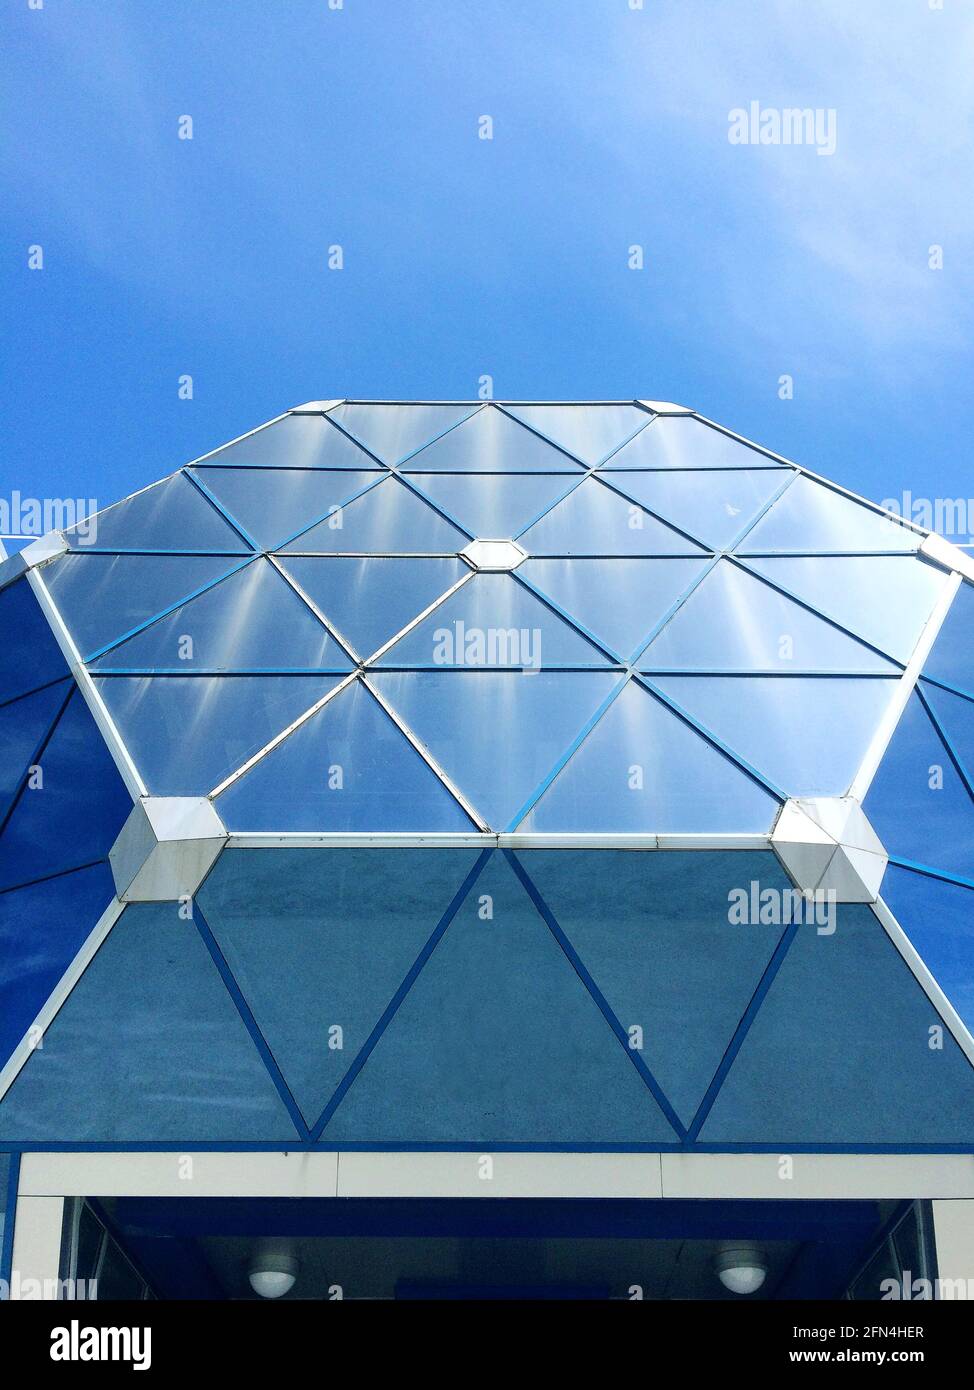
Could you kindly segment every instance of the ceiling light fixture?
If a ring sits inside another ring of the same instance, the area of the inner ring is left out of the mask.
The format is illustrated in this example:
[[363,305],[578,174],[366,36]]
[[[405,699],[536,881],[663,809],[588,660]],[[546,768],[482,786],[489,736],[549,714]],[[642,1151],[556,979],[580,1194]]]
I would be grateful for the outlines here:
[[760,1248],[751,1242],[727,1242],[719,1247],[715,1259],[715,1267],[721,1282],[730,1292],[740,1295],[748,1295],[757,1292],[764,1284],[767,1273],[767,1264]]
[[281,1241],[262,1241],[256,1247],[251,1260],[249,1271],[249,1283],[256,1294],[265,1299],[277,1299],[288,1293],[295,1284],[299,1267],[297,1258],[289,1244]]

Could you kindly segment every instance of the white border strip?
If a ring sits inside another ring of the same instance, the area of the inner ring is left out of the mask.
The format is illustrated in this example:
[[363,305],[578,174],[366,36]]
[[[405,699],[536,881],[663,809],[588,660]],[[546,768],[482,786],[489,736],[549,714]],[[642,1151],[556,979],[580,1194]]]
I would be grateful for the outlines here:
[[451,848],[466,847],[512,849],[584,849],[603,850],[612,849],[659,852],[686,851],[769,851],[773,849],[771,834],[688,835],[549,833],[515,832],[505,833],[405,832],[230,832],[228,848],[327,848],[360,847],[372,848],[403,847]]

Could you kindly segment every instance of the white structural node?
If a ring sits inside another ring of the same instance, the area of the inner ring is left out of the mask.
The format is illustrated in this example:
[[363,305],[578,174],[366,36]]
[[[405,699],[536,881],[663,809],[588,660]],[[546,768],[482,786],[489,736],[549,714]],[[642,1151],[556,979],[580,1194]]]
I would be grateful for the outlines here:
[[799,889],[806,891],[832,892],[839,903],[872,903],[876,901],[888,860],[887,853],[855,797],[793,799],[785,802],[772,834],[772,844],[779,858]]
[[149,902],[172,901],[195,894],[227,841],[227,831],[211,802],[203,797],[143,797],[134,806],[109,854],[118,898],[123,902]]
[[526,557],[527,553],[514,541],[503,539],[482,539],[471,542],[461,553],[464,559],[476,570],[490,572],[508,572],[514,570]]

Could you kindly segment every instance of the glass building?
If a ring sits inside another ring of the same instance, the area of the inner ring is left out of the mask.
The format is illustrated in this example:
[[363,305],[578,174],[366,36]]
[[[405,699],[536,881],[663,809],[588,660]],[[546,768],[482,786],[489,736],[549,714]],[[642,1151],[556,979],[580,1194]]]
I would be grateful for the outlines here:
[[672,403],[411,403],[320,401],[289,412],[73,528],[22,543],[0,566],[0,1273],[15,1298],[95,1279],[100,1297],[414,1297],[492,1293],[529,1297],[880,1297],[883,1281],[974,1280],[974,568],[966,552]]

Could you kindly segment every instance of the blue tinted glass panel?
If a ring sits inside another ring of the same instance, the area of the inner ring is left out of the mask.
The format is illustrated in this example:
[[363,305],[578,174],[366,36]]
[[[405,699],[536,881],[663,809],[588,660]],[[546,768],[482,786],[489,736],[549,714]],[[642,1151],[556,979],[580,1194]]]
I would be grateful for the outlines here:
[[898,660],[908,662],[924,626],[947,579],[946,573],[909,556],[871,556],[851,557],[782,557],[756,558],[748,562],[750,567]]
[[76,553],[64,556],[44,568],[44,578],[54,601],[83,657],[91,655],[177,604],[184,601],[240,564],[226,557],[155,556],[117,556]]
[[96,684],[150,793],[161,796],[204,796],[315,703],[340,680],[341,676],[225,676],[95,677]]
[[351,663],[340,646],[269,561],[260,558],[100,658],[94,669],[209,671],[299,669],[349,670]]
[[693,418],[659,416],[630,443],[613,456],[608,466],[614,469],[743,469],[781,466],[768,456]]
[[961,778],[918,696],[914,694],[895,732],[864,803],[864,810],[889,854],[941,869],[949,873],[974,878],[974,800]]
[[399,463],[439,435],[467,418],[476,408],[469,405],[373,404],[340,404],[329,416],[361,442],[382,461],[391,465]]
[[[351,1065],[477,859],[477,850],[386,849],[260,850],[225,851],[196,900],[309,1126],[313,1124]],[[342,1028],[342,1048],[335,1048],[332,1028]]]
[[[586,1143],[674,1141],[675,1135],[633,1063],[502,855],[495,852],[323,1132],[325,1140],[446,1143],[513,1142]],[[479,913],[484,894],[491,900],[493,916],[486,923]]]
[[310,468],[315,467],[361,469],[382,468],[369,454],[321,415],[289,415],[206,457],[206,466]]
[[962,887],[891,865],[882,884],[882,897],[915,948],[970,1032],[974,1033],[974,890]]
[[334,553],[457,554],[469,543],[470,537],[447,520],[398,479],[392,477],[343,508],[341,512],[320,523],[285,547],[285,552]]
[[750,552],[917,551],[922,538],[919,534],[849,498],[804,476],[799,476],[741,543],[738,548],[743,555]]
[[506,667],[596,666],[608,664],[609,658],[531,592],[508,574],[477,574],[385,653],[379,666]]
[[226,824],[235,829],[251,831],[469,831],[474,828],[466,814],[385,712],[358,681],[330,702],[223,794],[215,803]]
[[[68,668],[46,620],[25,578],[0,591],[0,701],[9,700],[69,674]],[[51,573],[53,566],[45,569],[45,577]]]
[[957,686],[974,695],[974,586],[963,582],[955,597],[924,669],[924,674]]
[[620,657],[626,659],[642,646],[653,629],[705,568],[705,558],[695,559],[667,558],[645,559],[569,559],[540,558],[526,561],[518,568],[517,575],[535,586]]
[[194,924],[180,919],[177,904],[133,904],[125,910],[44,1036],[44,1047],[35,1051],[0,1105],[0,1136],[30,1141],[84,1142],[287,1140],[295,1135],[294,1127],[272,1081]]
[[617,556],[704,553],[693,542],[648,514],[645,510],[595,479],[590,477],[519,538],[521,545],[532,554]]
[[477,412],[456,429],[451,430],[410,459],[408,468],[431,471],[496,472],[558,471],[577,474],[580,466],[577,461],[521,425],[495,407],[489,406]]
[[65,702],[71,688],[68,682],[60,682],[0,707],[0,826],[12,800],[19,791],[26,774]]
[[685,471],[634,473],[612,479],[613,483],[638,502],[701,543],[712,548],[727,548],[781,486],[782,478],[775,469],[753,470],[740,469],[705,472]]
[[412,473],[410,477],[412,482],[475,538],[511,539],[560,498],[573,483],[563,475],[523,474],[510,475],[490,474],[432,474]]
[[839,905],[836,931],[820,936],[814,927],[800,927],[700,1133],[702,1143],[908,1144],[969,1143],[974,1089],[974,1071],[948,1033],[941,1051],[929,1048],[929,1029],[941,1021],[869,906]]
[[2,535],[0,539],[0,549],[8,558],[17,554],[38,537],[32,536],[12,536]]
[[108,550],[208,551],[238,553],[249,553],[250,548],[214,506],[184,474],[180,472],[91,517],[79,527],[64,533],[72,549],[95,547]]
[[631,682],[613,703],[519,828],[523,831],[651,833],[763,832],[770,828],[780,803],[651,694]]
[[554,442],[588,465],[596,465],[650,422],[651,417],[642,409],[626,404],[616,405],[518,405],[505,407],[511,414]]
[[730,562],[724,559],[715,566],[640,657],[642,669],[729,670],[783,672],[798,671],[896,672],[892,663]]
[[380,474],[365,471],[291,470],[282,468],[210,469],[200,467],[193,470],[206,487],[260,548],[273,549],[314,524],[376,481]]
[[615,673],[515,672],[422,672],[376,673],[372,677],[379,690],[494,831],[502,831],[570,747],[620,679]]
[[351,642],[359,655],[366,659],[470,571],[464,563],[457,558],[353,557],[288,557],[285,568],[345,641]]
[[804,677],[661,676],[652,678],[655,685],[736,754],[789,796],[845,796],[899,686],[896,678],[883,679]]
[[115,888],[108,865],[99,864],[4,894],[0,901],[0,1068],[26,1035],[48,997],[114,897]]
[[924,695],[950,746],[964,776],[970,786],[974,787],[974,699],[969,699],[923,681],[921,687]]

